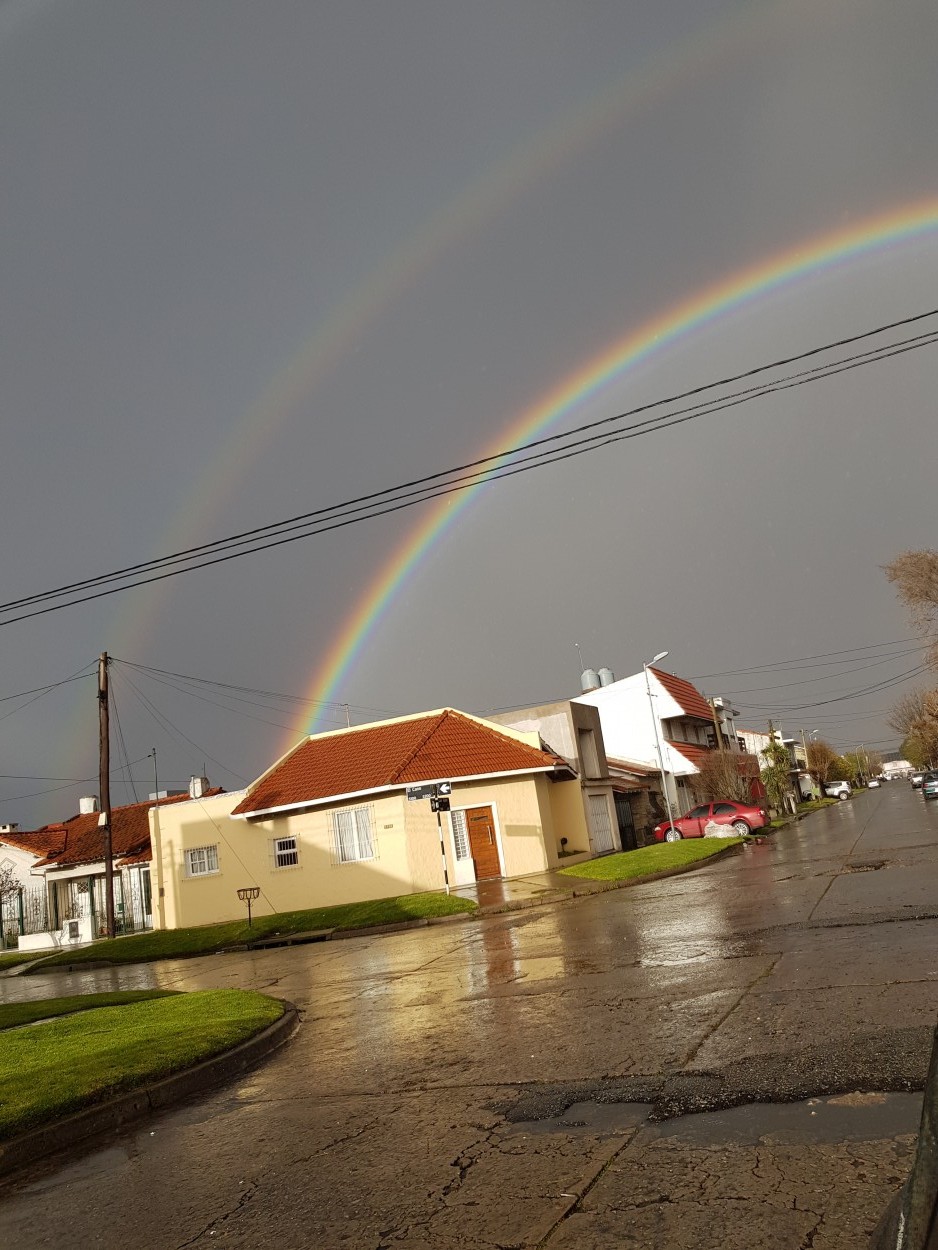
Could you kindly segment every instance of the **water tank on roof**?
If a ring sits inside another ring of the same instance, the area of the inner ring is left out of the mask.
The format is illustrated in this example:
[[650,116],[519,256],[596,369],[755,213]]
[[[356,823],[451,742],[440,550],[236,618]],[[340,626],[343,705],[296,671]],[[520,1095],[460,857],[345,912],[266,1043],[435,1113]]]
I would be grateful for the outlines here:
[[97,796],[82,796],[79,800],[79,814],[91,814],[98,811],[98,800]]
[[581,674],[581,689],[584,694],[598,688],[601,684],[599,676],[595,670],[589,669],[585,669]]
[[601,686],[605,687],[614,683],[615,681],[614,673],[607,667],[603,667],[598,672],[599,681]]

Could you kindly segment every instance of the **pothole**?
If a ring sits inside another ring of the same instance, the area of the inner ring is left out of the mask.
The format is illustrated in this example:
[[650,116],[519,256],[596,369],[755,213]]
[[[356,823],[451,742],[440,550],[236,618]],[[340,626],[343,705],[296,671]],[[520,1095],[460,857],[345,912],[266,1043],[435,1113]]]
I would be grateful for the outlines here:
[[849,873],[869,872],[883,869],[887,867],[890,862],[886,860],[872,860],[868,861],[853,861],[845,864],[843,871]]
[[640,1141],[669,1140],[684,1146],[763,1145],[784,1145],[884,1139],[918,1132],[922,1101],[921,1093],[856,1092],[844,1095],[812,1098],[793,1103],[750,1103],[724,1110],[691,1114],[651,1123],[652,1104],[580,1102],[549,1119],[516,1122],[506,1127],[509,1135],[534,1136],[561,1134],[569,1136],[616,1136],[640,1130]]

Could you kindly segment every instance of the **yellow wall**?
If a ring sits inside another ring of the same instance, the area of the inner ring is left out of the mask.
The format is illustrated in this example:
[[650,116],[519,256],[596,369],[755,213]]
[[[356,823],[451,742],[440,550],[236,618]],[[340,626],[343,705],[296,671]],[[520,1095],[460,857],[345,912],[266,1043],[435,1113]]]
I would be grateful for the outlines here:
[[556,848],[559,853],[561,837],[566,837],[568,841],[566,849],[568,853],[590,852],[591,845],[585,810],[585,796],[580,781],[557,783],[551,789],[550,798],[553,815],[553,822],[556,833]]
[[[438,822],[427,800],[408,802],[403,791],[259,821],[234,820],[229,814],[244,792],[166,805],[150,815],[153,856],[154,927],[176,928],[246,917],[246,905],[237,898],[238,887],[260,886],[261,894],[251,907],[257,916],[444,888]],[[516,876],[542,871],[556,864],[560,833],[555,830],[554,811],[578,802],[580,823],[584,823],[579,782],[552,783],[542,774],[482,782],[453,783],[452,808],[493,806],[504,876]],[[332,813],[338,806],[372,808],[377,854],[375,859],[341,864],[335,857]],[[187,877],[185,851],[204,846],[217,846],[218,873]],[[291,835],[297,838],[299,865],[280,869],[274,867],[272,840]],[[450,884],[456,882],[449,817],[445,813],[442,820]]]

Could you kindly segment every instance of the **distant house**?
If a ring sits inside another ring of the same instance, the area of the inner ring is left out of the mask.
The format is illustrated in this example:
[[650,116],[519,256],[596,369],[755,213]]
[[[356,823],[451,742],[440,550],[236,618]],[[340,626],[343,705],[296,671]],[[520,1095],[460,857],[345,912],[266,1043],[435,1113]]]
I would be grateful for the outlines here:
[[[20,854],[29,856],[28,878],[24,878],[24,898],[40,886],[43,892],[44,939],[34,923],[28,923],[22,907],[18,919],[20,946],[40,947],[57,945],[68,922],[77,922],[82,941],[106,934],[106,876],[104,836],[96,798],[81,799],[81,811],[64,822],[47,825],[36,831],[14,835]],[[110,812],[115,923],[119,933],[152,928],[151,849],[148,813],[158,805],[160,809],[191,797],[186,792],[114,808]],[[0,834],[0,860],[14,852],[12,835]]]
[[[227,920],[246,914],[237,889],[258,886],[257,915],[443,889],[445,880],[457,888],[487,879],[532,874],[558,865],[564,837],[586,857],[589,853],[578,775],[568,759],[542,747],[538,733],[522,733],[449,708],[313,736],[303,740],[242,793],[161,808],[152,814],[153,870],[161,890],[156,925],[169,928]],[[432,812],[429,798],[408,799],[408,787],[449,782],[449,811]]]
[[[671,805],[682,813],[696,802],[692,781],[705,760],[717,750],[744,755],[735,725],[735,713],[726,699],[707,700],[689,681],[652,666],[645,670],[580,694],[573,701],[598,708],[607,757],[637,762],[647,769],[662,770]],[[754,761],[740,760],[740,767],[757,774]]]
[[57,835],[49,836],[41,832],[21,832],[16,824],[0,824],[0,872],[15,887],[0,898],[0,950],[3,946],[16,947],[21,935],[40,931],[48,927],[48,902],[41,871],[36,867],[57,844]]

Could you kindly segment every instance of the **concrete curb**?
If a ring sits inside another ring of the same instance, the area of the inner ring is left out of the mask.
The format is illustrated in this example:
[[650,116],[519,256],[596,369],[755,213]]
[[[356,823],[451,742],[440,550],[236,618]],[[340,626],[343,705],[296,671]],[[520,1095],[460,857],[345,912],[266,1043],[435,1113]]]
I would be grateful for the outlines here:
[[105,1102],[90,1107],[6,1141],[0,1143],[0,1177],[27,1164],[98,1134],[118,1130],[154,1112],[167,1108],[219,1085],[252,1067],[288,1041],[299,1027],[299,1014],[295,1004],[280,999],[284,1005],[284,1013],[277,1021],[233,1048],[156,1082],[138,1087]]

